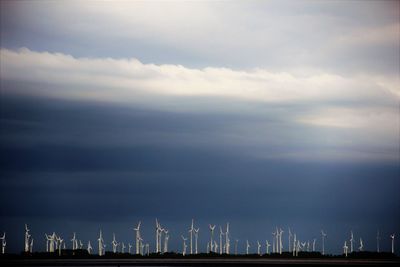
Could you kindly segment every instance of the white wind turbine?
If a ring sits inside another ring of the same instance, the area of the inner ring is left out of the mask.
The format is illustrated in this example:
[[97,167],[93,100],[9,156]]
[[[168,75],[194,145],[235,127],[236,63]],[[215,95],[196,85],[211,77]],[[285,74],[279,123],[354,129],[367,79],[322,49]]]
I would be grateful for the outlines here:
[[353,253],[353,244],[354,240],[353,231],[351,231],[350,244],[350,253]]
[[246,255],[250,254],[249,253],[250,244],[249,243],[247,239],[246,242]]
[[214,242],[213,240],[214,230],[216,226],[217,225],[213,225],[209,224],[209,228],[211,233],[210,246],[210,252],[213,252],[213,248]]
[[136,233],[135,237],[136,245],[136,254],[140,254],[140,230],[141,222],[140,220],[136,228],[134,228],[134,230]]
[[289,254],[291,251],[291,239],[292,235],[290,227],[288,229],[288,244]]
[[230,253],[230,245],[229,230],[229,222],[228,222],[226,227],[225,238],[225,253],[229,255]]
[[362,252],[364,247],[363,241],[362,238],[360,238],[360,242],[359,251]]
[[315,248],[316,240],[314,237],[312,247],[312,252],[315,252]]
[[89,256],[91,253],[93,248],[92,248],[90,240],[88,242],[87,249]]
[[269,254],[269,248],[271,245],[267,239],[266,241],[266,254]]
[[165,229],[161,227],[161,226],[160,224],[159,237],[159,241],[158,239],[159,243],[159,252],[162,253],[162,233],[166,232],[165,231]]
[[61,254],[62,244],[64,240],[59,236],[57,238],[56,236],[57,245],[58,243],[58,248],[59,256],[61,256]]
[[147,242],[146,244],[146,255],[149,256],[150,252],[149,244]]
[[111,241],[113,253],[117,253],[118,242],[116,240],[115,233],[113,233],[113,238],[112,243]]
[[297,245],[296,241],[297,243],[296,238],[296,234],[294,234],[293,245],[292,249],[293,255],[294,256],[296,256],[296,243]]
[[321,230],[322,242],[322,255],[325,255],[325,249],[324,245],[325,243],[325,239],[327,235],[323,230]]
[[6,233],[4,232],[2,237],[0,238],[1,242],[2,250],[1,250],[3,255],[4,253],[5,255],[6,243]]
[[131,251],[132,247],[131,243],[128,243],[128,253],[131,254]]
[[195,254],[198,254],[198,238],[199,228],[195,229],[197,228],[194,229],[195,243]]
[[261,256],[261,245],[259,241],[257,239],[257,254]]
[[190,233],[190,255],[194,254],[193,253],[193,244],[192,239],[193,241],[194,224],[194,219],[192,219],[191,226],[192,227],[190,227],[188,232]]
[[186,251],[187,245],[186,246],[187,237],[186,239],[183,235],[181,236],[183,241],[183,246],[182,255],[185,256],[186,255]]
[[214,240],[214,251],[212,252],[217,253],[218,253],[218,245],[217,241]]
[[349,256],[348,255],[348,250],[347,241],[345,241],[344,244],[343,248],[344,250],[345,257]]
[[105,247],[104,240],[102,236],[102,231],[100,230],[98,241],[98,250],[99,256],[103,256],[105,251]]
[[122,242],[121,251],[123,255],[125,253],[125,249],[126,247],[124,243],[125,242]]
[[391,251],[393,255],[394,253],[394,244],[395,234],[394,233],[390,235],[391,241]]
[[278,231],[274,232],[272,232],[273,238],[273,243],[272,241],[273,245],[272,243],[273,254],[274,253],[276,252],[275,245],[276,247],[276,242]]
[[72,240],[71,238],[72,246],[72,250],[76,250],[77,248],[77,243],[76,234],[74,231],[73,236]]
[[82,240],[79,240],[79,245],[80,243],[79,248],[79,249],[83,249],[84,244],[83,244]]
[[25,245],[24,249],[25,253],[29,253],[30,251],[30,239],[31,235],[29,233],[30,229],[28,227],[26,223],[25,225]]
[[32,255],[33,249],[33,245],[34,239],[32,238],[30,243],[29,246],[29,251]]
[[159,253],[160,252],[159,245],[159,233],[161,228],[159,223],[156,217],[156,253]]
[[168,235],[169,231],[168,230],[164,230],[165,235],[164,242],[164,253],[167,253],[168,252],[168,248],[169,234]]
[[223,247],[222,242],[222,237],[224,233],[223,232],[221,227],[220,225],[220,229],[219,242],[219,253],[222,254]]
[[282,238],[282,233],[285,232],[281,229],[280,228],[279,235],[279,253],[282,254],[283,245]]

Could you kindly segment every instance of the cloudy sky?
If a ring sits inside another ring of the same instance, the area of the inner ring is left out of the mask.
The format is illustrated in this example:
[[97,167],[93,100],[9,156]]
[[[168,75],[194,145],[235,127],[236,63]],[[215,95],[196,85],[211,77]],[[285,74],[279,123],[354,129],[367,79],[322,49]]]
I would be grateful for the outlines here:
[[[98,230],[102,228],[109,242],[114,231],[120,241],[133,242],[133,225],[142,219],[144,239],[154,248],[153,228],[156,216],[171,233],[171,249],[181,250],[180,235],[187,233],[191,218],[195,218],[200,229],[201,250],[205,250],[209,235],[207,225],[231,222],[232,239],[256,241],[271,238],[274,226],[291,227],[303,241],[316,239],[320,248],[320,228],[328,233],[327,250],[338,254],[351,229],[365,240],[366,250],[376,249],[375,236],[378,228],[381,232],[383,249],[390,248],[389,233],[400,232],[400,114],[400,55],[400,1],[193,1],[189,2],[151,1],[1,1],[0,94],[0,231],[7,231],[9,250],[16,252],[23,249],[23,223],[29,223],[36,243],[34,250],[45,249],[44,233],[56,231],[69,240],[75,230],[81,239],[95,241]],[[240,250],[244,252],[244,243],[239,243]]]

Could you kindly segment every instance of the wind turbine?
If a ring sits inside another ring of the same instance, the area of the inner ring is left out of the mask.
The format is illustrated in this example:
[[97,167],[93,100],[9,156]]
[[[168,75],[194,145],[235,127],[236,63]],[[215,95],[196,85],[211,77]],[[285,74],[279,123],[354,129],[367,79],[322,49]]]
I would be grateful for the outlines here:
[[84,245],[82,242],[82,240],[79,240],[79,245],[80,243],[79,248],[80,249],[82,250],[83,249],[83,245]]
[[310,241],[307,241],[307,252],[310,252]]
[[190,255],[194,254],[193,253],[193,241],[192,243],[193,238],[194,224],[194,219],[192,219],[191,226],[192,227],[190,227],[188,232],[190,233]]
[[325,246],[324,248],[325,239],[327,235],[323,230],[321,230],[322,242],[322,255],[325,255]]
[[293,256],[296,256],[296,251],[297,249],[296,244],[297,244],[296,241],[297,243],[296,238],[296,234],[294,234],[293,245]]
[[213,252],[213,247],[214,243],[213,240],[214,230],[216,226],[217,225],[213,225],[209,224],[209,228],[211,232],[210,247],[210,252]]
[[131,254],[131,251],[132,247],[131,243],[128,243],[128,253]]
[[350,246],[350,253],[353,253],[353,244],[354,240],[353,231],[351,231]]
[[198,254],[198,238],[199,228],[195,229],[197,228],[194,229],[195,243],[195,254]]
[[228,222],[226,227],[225,238],[225,253],[229,255],[230,253],[230,246],[229,231],[229,222]]
[[136,233],[135,240],[136,238],[136,254],[140,254],[140,230],[141,222],[140,220],[136,228],[134,228],[134,230]]
[[124,243],[125,242],[122,242],[121,251],[123,255],[125,253],[125,249],[126,247]]
[[113,233],[113,239],[111,243],[112,245],[112,249],[114,254],[117,253],[117,249],[118,243],[116,240],[115,235],[115,233]]
[[363,241],[362,238],[360,238],[360,242],[359,251],[362,252],[364,247]]
[[376,236],[377,242],[377,251],[379,254],[380,250],[380,245],[379,247],[380,243],[379,245],[380,239],[380,234],[378,229],[377,234],[377,238]]
[[183,248],[182,255],[185,256],[186,255],[186,251],[187,245],[186,244],[187,238],[185,238],[182,234],[181,238],[182,236],[183,244]]
[[30,251],[30,239],[31,235],[29,233],[30,229],[28,227],[26,223],[25,226],[25,245],[24,250],[25,248],[25,253],[29,253]]
[[250,254],[249,253],[250,244],[249,243],[247,239],[246,242],[246,255]]
[[315,238],[313,239],[312,252],[315,252],[315,247],[316,239]]
[[291,239],[292,235],[290,227],[288,229],[288,244],[289,254],[291,251]]
[[276,231],[277,232],[272,232],[273,238],[273,246],[272,244],[273,248],[273,253],[277,252],[276,251],[275,247],[276,243],[276,240],[278,232]]
[[266,242],[266,254],[269,254],[269,248],[271,245],[269,243],[267,239]]
[[4,232],[2,237],[0,238],[1,242],[2,250],[2,254],[5,254],[6,244],[6,233]]
[[76,234],[77,233],[73,232],[73,238],[71,239],[72,245],[72,250],[76,250],[77,248],[77,243]]
[[59,236],[56,238],[58,244],[58,248],[59,256],[61,256],[61,252],[62,244],[64,240]]
[[223,250],[222,241],[222,237],[224,233],[223,232],[221,227],[220,225],[220,229],[219,242],[220,240],[219,249],[221,255],[222,253],[222,248]]
[[391,251],[393,255],[394,253],[394,244],[395,234],[394,233],[390,235],[391,241]]
[[99,256],[103,256],[104,254],[105,245],[104,242],[102,235],[102,231],[100,230],[98,241],[98,248]]
[[89,255],[90,255],[93,248],[92,248],[90,240],[88,241],[87,250]]
[[159,247],[159,232],[161,228],[159,223],[156,217],[156,253],[159,253],[160,252]]
[[280,228],[279,235],[279,253],[282,254],[283,245],[282,238],[282,233],[285,232],[281,229]]
[[164,253],[167,253],[168,252],[168,248],[169,234],[168,235],[169,231],[168,230],[164,230],[165,235],[164,240]]
[[257,239],[257,254],[261,256],[261,245],[259,241]]
[[345,241],[344,244],[343,248],[344,250],[345,257],[349,256],[348,255],[348,250],[347,241]]

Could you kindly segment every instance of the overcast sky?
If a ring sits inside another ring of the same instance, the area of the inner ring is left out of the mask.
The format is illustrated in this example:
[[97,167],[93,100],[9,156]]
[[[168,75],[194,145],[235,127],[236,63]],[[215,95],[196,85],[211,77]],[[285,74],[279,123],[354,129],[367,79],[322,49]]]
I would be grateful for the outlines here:
[[121,241],[133,242],[132,226],[139,220],[144,221],[143,237],[154,248],[154,221],[157,216],[171,234],[171,249],[181,250],[180,234],[186,235],[192,216],[199,222],[201,249],[205,250],[209,234],[207,223],[222,224],[231,221],[232,240],[271,240],[274,226],[291,227],[301,240],[320,239],[320,228],[328,231],[328,252],[339,253],[351,229],[365,240],[366,250],[376,249],[375,237],[377,229],[381,231],[383,248],[389,250],[389,233],[400,232],[400,114],[400,49],[400,1],[197,1],[187,2],[173,1],[1,1],[0,64],[1,85],[0,120],[0,231],[6,231],[9,250],[20,251],[23,247],[23,223],[30,223],[35,241],[35,250],[45,249],[44,232],[58,232],[68,239],[75,230],[81,239],[95,241],[99,228],[104,229],[106,241],[111,241],[113,231]]

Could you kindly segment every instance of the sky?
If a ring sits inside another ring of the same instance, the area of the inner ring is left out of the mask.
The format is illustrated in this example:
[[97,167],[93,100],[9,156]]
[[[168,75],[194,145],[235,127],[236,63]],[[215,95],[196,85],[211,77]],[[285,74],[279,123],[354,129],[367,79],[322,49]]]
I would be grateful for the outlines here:
[[181,234],[186,236],[192,217],[200,228],[199,247],[205,252],[209,235],[208,224],[231,225],[231,240],[239,239],[239,251],[244,252],[246,238],[253,244],[250,250],[256,251],[255,241],[272,240],[272,231],[278,226],[284,229],[284,250],[289,226],[301,241],[317,239],[317,250],[321,247],[321,228],[328,234],[326,248],[329,253],[341,253],[344,241],[350,238],[350,230],[363,239],[366,250],[375,250],[377,229],[382,236],[381,248],[388,251],[390,247],[389,233],[400,233],[400,52],[400,1],[116,1],[0,1],[0,231],[7,232],[7,250],[19,253],[23,248],[24,223],[28,223],[35,242],[34,251],[45,250],[44,233],[56,232],[66,239],[72,238],[72,231],[85,242],[97,240],[98,231],[102,228],[109,250],[113,231],[119,241],[133,242],[133,228],[141,219],[143,239],[154,249],[155,219],[170,230],[170,249],[181,252]]

